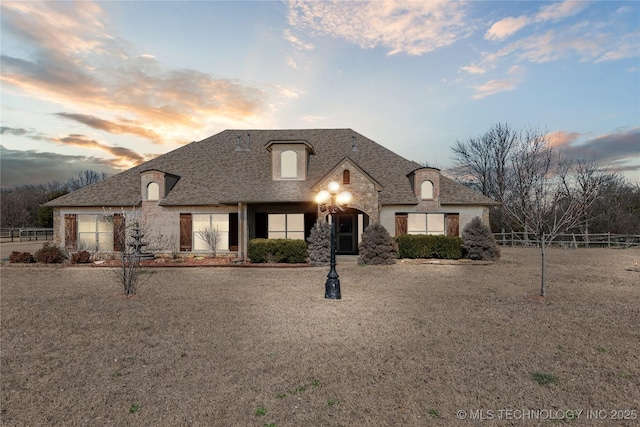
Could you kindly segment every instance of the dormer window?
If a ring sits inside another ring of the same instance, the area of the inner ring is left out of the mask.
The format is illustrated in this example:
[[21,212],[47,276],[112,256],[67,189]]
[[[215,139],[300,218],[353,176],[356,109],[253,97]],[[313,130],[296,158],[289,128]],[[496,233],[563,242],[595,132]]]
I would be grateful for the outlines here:
[[272,140],[267,143],[265,147],[271,154],[271,159],[272,179],[276,181],[279,180],[305,180],[307,177],[307,172],[309,156],[314,154],[313,146],[306,141],[302,140]]
[[158,183],[156,182],[150,182],[147,186],[146,197],[147,201],[158,201],[160,196],[160,188]]
[[422,182],[421,187],[421,199],[425,200],[432,200],[434,195],[434,186],[432,182],[428,180]]
[[287,150],[282,152],[280,157],[281,163],[281,178],[286,179],[294,179],[298,177],[297,162],[298,164],[298,155],[295,151],[291,150]]

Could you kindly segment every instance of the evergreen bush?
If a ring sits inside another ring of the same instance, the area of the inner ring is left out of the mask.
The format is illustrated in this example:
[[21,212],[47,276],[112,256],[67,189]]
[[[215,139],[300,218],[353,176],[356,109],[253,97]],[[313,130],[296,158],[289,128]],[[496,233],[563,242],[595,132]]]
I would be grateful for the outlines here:
[[63,250],[53,244],[46,242],[35,254],[35,258],[37,262],[41,262],[46,264],[55,263],[62,263],[67,257]]
[[494,237],[489,227],[483,223],[480,217],[476,216],[465,226],[462,233],[463,247],[466,253],[466,257],[473,260],[489,260],[491,261],[500,259],[500,252]]
[[392,239],[385,227],[378,223],[373,223],[366,228],[362,235],[362,240],[359,246],[359,252],[358,263],[369,265],[383,265],[394,264],[396,259],[396,253]]
[[253,239],[248,242],[247,255],[252,263],[302,263],[306,262],[308,254],[306,243],[302,240],[282,239]]
[[454,259],[459,259],[463,257],[462,245],[462,241],[459,237],[453,236],[431,235],[407,235],[409,234],[396,237],[396,242],[398,246],[398,258],[410,258],[414,259],[419,258]]
[[319,218],[314,225],[307,240],[308,244],[309,262],[312,265],[317,266],[328,265],[330,262],[331,240],[330,242],[331,234],[331,225],[326,221],[320,218]]

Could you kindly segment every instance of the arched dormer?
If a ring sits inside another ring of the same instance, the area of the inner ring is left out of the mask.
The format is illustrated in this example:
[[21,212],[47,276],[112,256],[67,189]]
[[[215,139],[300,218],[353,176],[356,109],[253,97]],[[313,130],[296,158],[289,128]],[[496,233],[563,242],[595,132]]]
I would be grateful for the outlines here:
[[422,200],[432,200],[434,197],[434,187],[433,182],[429,180],[426,180],[421,183],[420,190],[420,196]]
[[149,201],[158,201],[160,197],[160,186],[157,182],[153,181],[147,185],[146,194],[146,200]]
[[307,177],[307,169],[309,156],[315,154],[314,150],[312,145],[306,141],[302,140],[271,140],[264,146],[271,154],[272,180],[305,180]]
[[293,150],[285,150],[280,153],[280,160],[281,178],[286,179],[294,179],[298,177],[298,169],[297,165],[298,159],[298,154]]

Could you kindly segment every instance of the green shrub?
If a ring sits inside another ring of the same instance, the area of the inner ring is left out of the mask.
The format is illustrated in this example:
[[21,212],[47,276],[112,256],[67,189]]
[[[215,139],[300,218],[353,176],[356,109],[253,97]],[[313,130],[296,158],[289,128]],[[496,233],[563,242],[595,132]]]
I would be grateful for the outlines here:
[[35,261],[33,255],[28,252],[23,252],[13,251],[10,255],[9,259],[10,263],[34,263]]
[[474,260],[488,260],[492,261],[500,258],[500,252],[494,237],[489,227],[483,223],[480,217],[476,216],[464,227],[462,234],[463,247],[466,253],[464,257]]
[[319,218],[314,225],[307,240],[308,244],[309,262],[310,264],[315,266],[328,265],[330,262],[330,255],[331,257],[330,249],[331,243],[330,239],[331,235],[331,227],[329,223],[323,219]]
[[307,259],[307,244],[302,240],[280,239],[253,239],[248,242],[247,254],[252,263],[304,263]]
[[79,251],[72,254],[70,258],[71,263],[73,264],[90,263],[91,254],[87,251],[82,250],[84,251]]
[[378,223],[371,223],[364,231],[362,235],[362,240],[359,246],[359,252],[358,263],[369,265],[386,265],[395,263],[396,255],[392,239],[385,227]]
[[396,242],[398,246],[398,258],[426,258],[449,259],[458,259],[462,258],[462,240],[458,237],[453,236],[431,235],[404,235],[396,237]]
[[46,264],[55,263],[61,263],[67,258],[64,252],[58,247],[46,241],[41,249],[38,250],[35,255],[36,262],[41,262]]

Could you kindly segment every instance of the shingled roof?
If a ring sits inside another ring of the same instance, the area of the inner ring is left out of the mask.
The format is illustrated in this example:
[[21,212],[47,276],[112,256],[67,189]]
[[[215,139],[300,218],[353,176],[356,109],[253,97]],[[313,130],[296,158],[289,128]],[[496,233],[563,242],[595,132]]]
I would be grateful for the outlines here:
[[[230,203],[289,202],[313,201],[315,194],[313,186],[346,156],[384,187],[380,194],[380,204],[417,204],[407,175],[422,165],[406,159],[350,129],[302,129],[298,130],[227,130],[198,142],[193,142],[114,176],[48,202],[46,206],[64,207],[79,206],[136,206],[141,203],[140,174],[145,171],[156,170],[180,177],[176,185],[159,203],[164,206],[186,206],[226,204]],[[272,141],[305,141],[313,147],[315,154],[309,155],[307,179],[303,181],[273,181],[271,174],[271,153],[265,148]],[[440,204],[473,204],[489,205],[495,202],[445,177],[441,177]],[[357,151],[352,149],[354,135]],[[249,138],[251,146],[247,149]],[[241,150],[237,149],[239,140]]]

